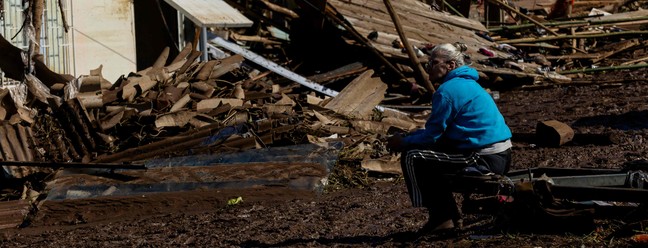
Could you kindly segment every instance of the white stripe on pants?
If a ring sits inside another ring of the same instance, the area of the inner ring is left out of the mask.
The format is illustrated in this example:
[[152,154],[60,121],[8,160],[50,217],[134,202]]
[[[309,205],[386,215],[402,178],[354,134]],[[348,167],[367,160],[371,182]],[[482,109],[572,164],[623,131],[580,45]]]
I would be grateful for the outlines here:
[[408,186],[410,198],[414,207],[423,207],[423,201],[421,192],[414,169],[414,161],[417,160],[416,166],[434,166],[442,163],[452,165],[457,165],[457,171],[464,167],[477,163],[479,156],[475,153],[469,155],[457,154],[450,154],[429,150],[411,150],[406,152],[405,163],[403,170],[404,175],[409,179],[409,184]]

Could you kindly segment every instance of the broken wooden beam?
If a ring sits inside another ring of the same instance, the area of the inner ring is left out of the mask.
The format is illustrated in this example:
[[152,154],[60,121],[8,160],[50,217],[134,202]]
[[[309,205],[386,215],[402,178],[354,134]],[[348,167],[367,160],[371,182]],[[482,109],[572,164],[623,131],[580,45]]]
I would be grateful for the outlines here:
[[285,15],[291,18],[295,19],[299,18],[299,15],[290,9],[286,8],[276,4],[269,2],[271,1],[265,0],[259,0],[264,4],[271,10]]
[[593,64],[597,63],[602,60],[619,53],[631,48],[637,46],[642,43],[637,39],[632,39],[628,40],[625,40],[611,44],[602,48],[602,50],[608,49],[610,46],[609,51],[603,52],[600,56],[596,58],[591,61]]
[[230,34],[231,38],[237,41],[241,42],[255,42],[262,43],[268,45],[280,45],[284,43],[280,41],[273,40],[269,38],[259,36],[255,36],[243,35],[232,32]]
[[557,73],[564,75],[570,74],[583,73],[588,73],[606,71],[623,70],[628,69],[632,69],[643,68],[648,67],[648,64],[637,64],[633,65],[629,65],[615,66],[604,67],[588,68],[578,69],[563,71],[558,71]]
[[536,137],[539,144],[546,146],[553,147],[557,147],[563,145],[568,142],[572,140],[575,134],[573,129],[566,124],[562,122],[555,120],[549,120],[547,121],[542,121],[537,123],[536,128]]
[[336,112],[353,118],[364,119],[368,119],[371,115],[372,111],[382,100],[387,89],[387,85],[383,83],[379,78],[373,78],[374,70],[368,70],[360,75],[350,83],[335,97],[325,105],[325,108],[330,109]]
[[648,56],[646,56],[641,58],[640,58],[629,61],[624,62],[619,65],[629,65],[638,63],[646,61],[648,61]]
[[409,40],[405,34],[401,25],[399,16],[395,11],[391,4],[390,0],[383,0],[386,7],[391,17],[393,22],[401,41],[404,45],[413,68],[415,73],[415,78],[419,85],[421,85],[431,94],[435,92],[435,90],[425,70],[421,64],[418,59],[418,55],[414,52],[414,48],[409,42]]
[[341,78],[348,77],[348,76],[358,74],[368,69],[363,63],[359,62],[355,62],[350,64],[349,64],[333,70],[307,77],[308,79],[321,84],[325,85],[329,83],[333,82]]
[[648,31],[619,31],[621,32],[604,33],[600,34],[582,35],[567,35],[551,36],[543,37],[527,38],[523,38],[507,40],[502,40],[496,42],[498,43],[514,44],[519,43],[536,43],[540,42],[560,40],[580,38],[585,39],[589,39],[606,37],[621,36],[641,36],[648,35]]
[[[648,20],[648,15],[645,16],[628,18],[623,18],[604,20],[594,20],[596,19],[588,20],[569,21],[555,22],[547,22],[542,24],[548,27],[557,27],[555,28],[564,27],[592,26],[608,24],[617,24],[627,22],[632,22],[637,21]],[[519,25],[509,25],[491,28],[490,27],[489,32],[498,32],[506,30],[509,31],[531,28],[537,26],[534,24],[521,24]]]

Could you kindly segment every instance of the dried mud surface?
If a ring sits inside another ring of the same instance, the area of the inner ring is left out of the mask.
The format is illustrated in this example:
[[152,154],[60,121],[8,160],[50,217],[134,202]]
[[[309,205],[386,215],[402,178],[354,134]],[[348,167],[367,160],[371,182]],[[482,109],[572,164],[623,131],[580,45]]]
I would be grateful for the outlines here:
[[[80,204],[50,206],[52,212],[63,213],[58,217],[52,215],[50,220],[41,220],[26,228],[1,231],[0,247],[92,247],[96,246],[171,247],[195,246],[204,247],[325,247],[331,246],[350,247],[449,247],[629,247],[634,245],[628,233],[618,234],[624,223],[617,221],[596,221],[596,231],[583,234],[558,233],[504,232],[496,227],[494,215],[467,215],[464,222],[465,228],[459,235],[450,237],[430,236],[417,237],[414,232],[426,222],[424,210],[411,208],[404,183],[396,177],[388,180],[370,177],[371,183],[363,188],[346,188],[318,194],[288,190],[284,188],[260,188],[230,192],[208,191],[169,193],[151,197],[124,197],[111,201],[90,201]],[[635,81],[613,85],[566,86],[530,91],[518,90],[500,91],[499,105],[515,135],[514,143],[513,170],[542,166],[559,167],[618,168],[625,162],[648,158],[648,140],[648,83]],[[554,119],[568,124],[577,132],[574,141],[562,147],[549,148],[536,145],[532,137],[537,121]],[[244,201],[231,207],[226,204],[227,198],[242,196]],[[626,72],[600,76],[610,79],[627,77]],[[639,70],[632,72],[635,77],[644,78],[646,71]]]

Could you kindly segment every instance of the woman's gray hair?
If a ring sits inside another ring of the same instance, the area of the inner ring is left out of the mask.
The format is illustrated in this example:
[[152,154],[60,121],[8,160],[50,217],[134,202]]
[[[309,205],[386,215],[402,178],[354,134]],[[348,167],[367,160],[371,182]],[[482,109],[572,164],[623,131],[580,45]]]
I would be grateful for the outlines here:
[[437,45],[432,49],[430,54],[434,55],[439,58],[447,62],[454,61],[458,66],[462,66],[466,64],[466,56],[463,52],[467,50],[466,44],[458,43],[453,44],[447,43]]

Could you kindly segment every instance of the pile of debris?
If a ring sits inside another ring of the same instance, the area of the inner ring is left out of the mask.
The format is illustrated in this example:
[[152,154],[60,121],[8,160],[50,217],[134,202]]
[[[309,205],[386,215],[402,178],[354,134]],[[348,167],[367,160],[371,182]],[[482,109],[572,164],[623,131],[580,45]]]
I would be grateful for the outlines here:
[[[571,2],[567,1],[557,1],[551,7],[549,12],[540,12],[522,8],[530,14],[528,16],[517,9],[503,4],[498,1],[493,0],[488,2],[494,3],[507,11],[513,23],[489,29],[490,38],[494,40],[499,48],[510,49],[511,53],[518,54],[517,59],[534,62],[542,67],[536,69],[540,71],[555,71],[560,74],[570,76],[575,83],[591,82],[593,73],[613,70],[632,69],[646,67],[647,54],[646,49],[648,43],[644,37],[648,32],[644,31],[648,22],[648,10],[638,8],[642,1],[614,1],[610,2],[590,1]],[[507,65],[522,71],[526,70],[523,66],[509,61]],[[519,5],[529,7],[530,1],[521,1]],[[636,78],[614,79],[617,83],[623,80],[639,80]],[[614,13],[610,13],[594,7],[602,7]],[[627,11],[615,13],[622,9]],[[570,14],[567,9],[573,9]],[[571,8],[560,7],[564,5]],[[547,8],[534,8],[543,10]]]
[[[164,159],[191,157],[191,161],[211,161],[200,166],[212,166],[225,155],[255,149],[319,144],[340,152],[341,159],[359,164],[363,169],[396,174],[400,173],[399,158],[388,153],[383,144],[385,135],[398,131],[410,131],[422,127],[429,112],[429,97],[434,88],[421,66],[427,59],[425,52],[440,43],[461,43],[465,45],[485,87],[542,87],[586,81],[589,73],[603,70],[645,67],[647,42],[642,38],[646,10],[566,21],[541,21],[497,0],[488,0],[522,23],[488,29],[478,21],[430,9],[430,5],[414,0],[395,1],[393,5],[388,0],[344,1],[332,0],[318,4],[305,1],[293,8],[262,0],[263,6],[233,0],[228,2],[263,25],[252,34],[247,30],[232,30],[226,37],[212,40],[212,48],[230,50],[218,59],[196,61],[201,54],[188,43],[176,58],[169,58],[169,49],[164,49],[152,67],[123,76],[112,84],[102,77],[101,67],[77,78],[52,73],[38,60],[33,61],[37,77],[32,74],[14,74],[23,69],[2,65],[8,75],[25,83],[0,91],[0,119],[4,120],[0,130],[0,155],[4,178],[23,179],[39,175],[47,175],[59,168],[139,169],[154,164],[189,164]],[[30,199],[36,202],[45,198],[37,192],[51,190],[51,200],[93,195],[106,196],[115,193],[117,184],[101,189],[98,194],[50,184],[47,189],[33,185],[2,195],[7,199]],[[279,184],[294,185],[293,179],[303,176],[308,188],[321,188],[320,181],[331,169],[327,158],[327,166],[282,178]],[[58,174],[58,182],[91,181]],[[17,61],[22,62],[20,48],[5,52]],[[191,180],[226,180],[234,178],[197,177]],[[180,182],[132,180],[135,184]],[[125,173],[134,178],[147,178],[152,174]],[[614,55],[632,53],[631,60],[621,60]],[[320,154],[320,150],[309,147],[307,153]],[[156,175],[179,173],[159,170]],[[0,47],[11,48],[3,38]],[[290,47],[291,51],[283,54],[283,47]],[[250,50],[266,54],[263,58]],[[295,163],[284,168],[295,169]]]
[[[421,88],[429,89],[420,63],[426,62],[425,53],[437,43],[463,43],[468,49],[466,53],[472,59],[473,65],[480,73],[480,83],[489,88],[525,88],[552,87],[557,84],[592,83],[593,74],[600,72],[645,67],[646,9],[648,5],[645,1],[506,1],[494,0],[482,1],[471,6],[470,18],[460,17],[461,13],[451,6],[447,6],[448,12],[437,11],[437,4],[428,5],[422,2],[439,2],[410,0],[392,1],[370,0],[366,1],[307,1],[296,8],[291,8],[290,1],[279,1],[271,8],[248,8],[236,1],[227,1],[249,16],[269,16],[258,21],[266,30],[246,36],[238,41],[256,45],[259,41],[268,46],[294,46],[298,52],[288,60],[307,76],[314,71],[330,71],[335,75],[357,74],[366,69],[373,69],[388,77],[383,79],[390,87],[386,98],[404,100],[397,103],[411,102],[417,99],[407,90],[414,81]],[[289,41],[277,32],[278,28],[290,34]],[[356,63],[368,66],[362,70]],[[494,24],[487,27],[481,23]],[[625,80],[640,80],[630,77]],[[287,22],[293,25],[280,25]]]
[[[0,144],[4,177],[30,181],[51,174],[47,185],[25,184],[2,196],[9,200],[18,198],[49,208],[58,200],[112,196],[148,192],[192,190],[197,187],[232,187],[262,185],[284,186],[299,189],[320,190],[337,156],[320,161],[329,153],[337,154],[342,146],[372,146],[393,125],[409,131],[418,125],[403,112],[386,109],[381,113],[374,109],[382,99],[387,86],[372,76],[371,70],[360,75],[334,98],[322,98],[307,91],[294,92],[295,85],[280,85],[271,81],[270,71],[260,72],[245,61],[242,56],[235,54],[222,59],[199,62],[195,58],[200,54],[189,45],[179,55],[168,63],[168,50],[164,51],[154,65],[144,70],[122,77],[112,85],[101,76],[101,67],[62,85],[46,86],[33,76],[26,76],[31,83],[4,90],[5,132],[0,133]],[[229,154],[257,148],[283,147],[296,144],[282,158],[272,149],[272,160],[245,160],[246,165],[233,166],[241,161],[223,159]],[[130,180],[107,180],[116,171]],[[237,167],[242,173],[226,175]],[[314,143],[325,148],[309,147],[307,143]],[[83,169],[81,174],[69,168]],[[227,168],[213,165],[227,163]],[[371,149],[365,149],[362,154],[371,153]],[[297,150],[303,150],[304,155],[299,155]],[[273,172],[263,173],[264,168]]]

